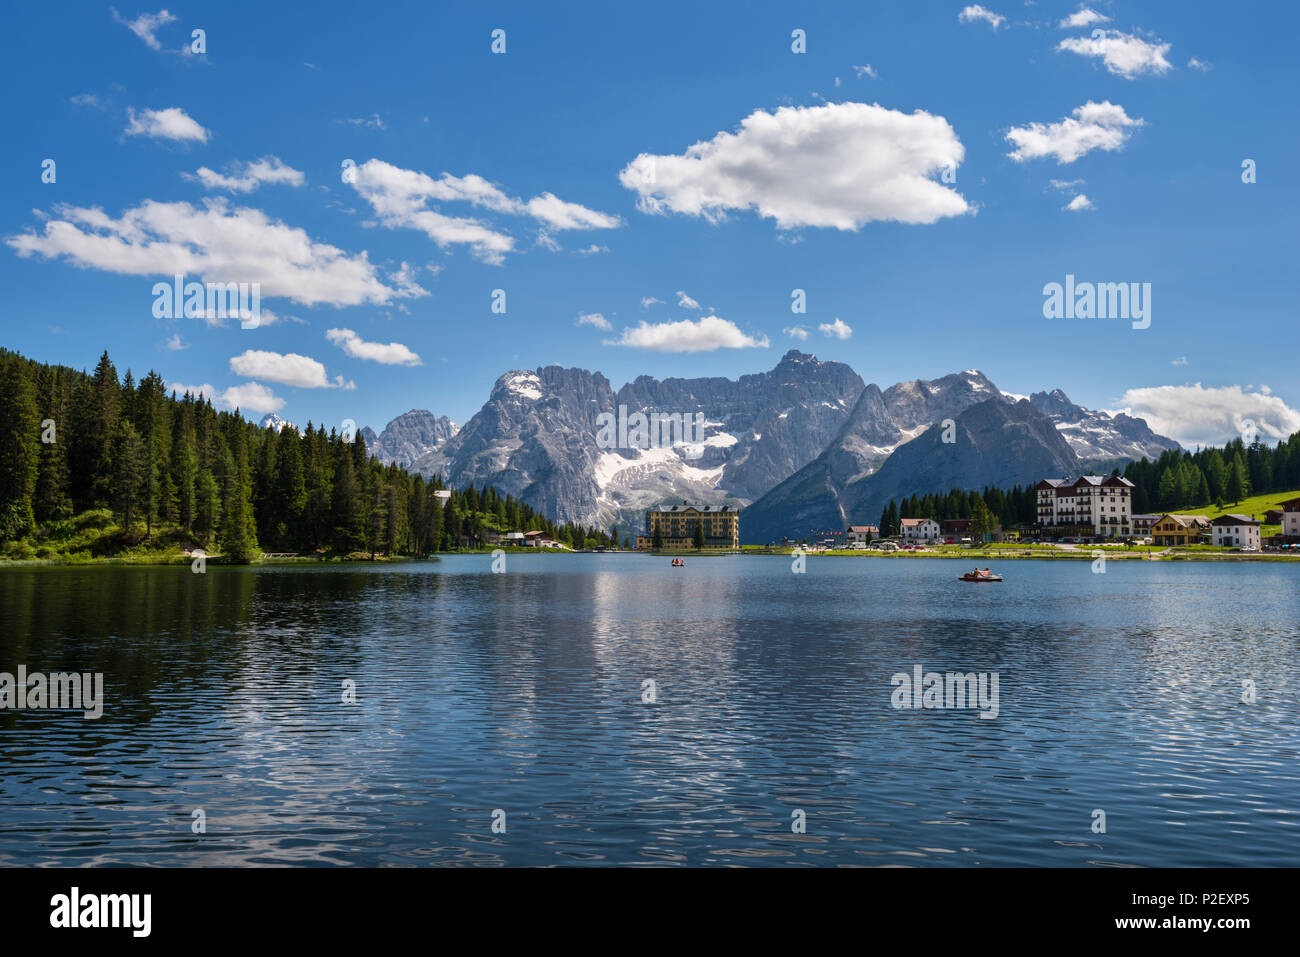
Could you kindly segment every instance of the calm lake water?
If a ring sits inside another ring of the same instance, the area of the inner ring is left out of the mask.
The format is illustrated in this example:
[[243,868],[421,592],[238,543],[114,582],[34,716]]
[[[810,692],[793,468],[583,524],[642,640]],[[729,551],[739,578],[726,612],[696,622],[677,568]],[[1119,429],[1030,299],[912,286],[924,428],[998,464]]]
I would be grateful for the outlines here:
[[[1003,584],[957,584],[964,562],[921,559],[811,558],[800,576],[785,557],[690,558],[684,570],[648,556],[511,556],[502,575],[484,554],[390,567],[274,568],[13,568],[0,570],[0,670],[104,672],[107,703],[98,722],[67,711],[0,711],[0,865],[1032,865],[1093,866],[1300,865],[1300,565],[1113,563],[1100,575],[1086,562],[1005,562]],[[922,670],[998,673],[998,712],[893,708],[891,675]],[[356,704],[343,703],[343,681],[356,681]],[[202,809],[207,833],[192,834],[193,812]],[[1255,703],[1243,703],[1243,680],[1254,681]],[[505,833],[493,833],[494,811],[505,811]],[[1094,810],[1105,811],[1105,833],[1094,833]],[[807,832],[791,831],[801,811]]]

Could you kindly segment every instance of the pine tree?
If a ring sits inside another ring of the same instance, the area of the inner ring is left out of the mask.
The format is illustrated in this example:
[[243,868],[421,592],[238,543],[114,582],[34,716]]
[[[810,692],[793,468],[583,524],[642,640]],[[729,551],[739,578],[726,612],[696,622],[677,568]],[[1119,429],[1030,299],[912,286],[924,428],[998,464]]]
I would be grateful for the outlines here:
[[198,464],[194,449],[186,443],[174,451],[173,480],[177,496],[177,520],[187,534],[193,531],[196,519]]
[[33,529],[35,522],[32,500],[38,478],[40,435],[40,422],[34,389],[24,360],[16,356],[5,358],[0,374],[0,540],[20,538]]
[[702,550],[705,545],[705,535],[702,521],[696,521],[693,538],[693,543],[696,550]]
[[1196,490],[1195,504],[1199,506],[1207,506],[1210,502],[1210,491],[1207,476],[1203,470],[1197,469],[1198,477],[1197,492]]
[[87,446],[84,461],[74,463],[74,471],[84,469],[84,476],[87,486],[85,508],[101,507],[108,504],[111,498],[111,444],[116,431],[121,399],[119,385],[115,369],[105,350],[97,364],[87,397],[89,421],[85,425]]
[[111,494],[114,507],[121,515],[124,532],[129,536],[133,519],[143,504],[146,467],[145,449],[133,424],[125,417],[121,417],[118,422],[112,447],[112,471]]
[[72,514],[72,502],[68,491],[70,485],[67,461],[66,442],[68,419],[62,381],[56,369],[46,368],[44,372],[45,383],[40,401],[40,438],[37,481],[33,496],[33,510],[37,521],[46,521],[66,518]]
[[1239,454],[1233,460],[1229,468],[1225,488],[1225,498],[1235,504],[1239,503],[1241,499],[1247,496],[1247,486],[1244,476],[1244,465]]
[[371,497],[366,528],[366,546],[373,561],[378,551],[383,545],[385,541],[385,521],[387,514],[385,502],[385,491],[382,481],[377,480],[371,483]]
[[972,540],[978,542],[986,541],[987,536],[992,534],[995,529],[995,522],[993,514],[985,503],[983,497],[975,497],[970,518],[971,524]]
[[221,499],[219,486],[211,470],[203,469],[196,481],[194,504],[194,531],[204,547],[209,547],[220,525],[221,519]]
[[251,478],[244,430],[237,430],[235,434],[234,450],[227,450],[226,477],[223,493],[221,535],[221,552],[226,559],[233,562],[248,563],[258,556],[258,547],[251,494]]
[[295,428],[287,427],[275,440],[276,452],[274,470],[269,479],[267,492],[269,516],[264,528],[277,548],[296,550],[307,546],[307,536],[303,526],[307,500],[307,493],[302,454],[302,442]]
[[331,513],[332,527],[332,544],[335,551],[346,554],[362,549],[364,543],[364,528],[358,505],[359,490],[353,466],[353,458],[346,445],[339,444],[332,486],[333,488]]

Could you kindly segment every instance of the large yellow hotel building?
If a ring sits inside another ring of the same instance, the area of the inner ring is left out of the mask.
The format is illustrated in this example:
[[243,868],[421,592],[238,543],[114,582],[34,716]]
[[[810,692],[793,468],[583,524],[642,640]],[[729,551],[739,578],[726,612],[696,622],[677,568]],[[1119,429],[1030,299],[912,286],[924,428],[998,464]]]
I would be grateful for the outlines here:
[[660,529],[666,549],[694,549],[696,526],[703,525],[705,548],[739,549],[739,511],[735,506],[721,505],[708,506],[684,504],[658,507],[647,511],[645,533],[637,538],[637,549],[649,549],[652,545],[656,525]]

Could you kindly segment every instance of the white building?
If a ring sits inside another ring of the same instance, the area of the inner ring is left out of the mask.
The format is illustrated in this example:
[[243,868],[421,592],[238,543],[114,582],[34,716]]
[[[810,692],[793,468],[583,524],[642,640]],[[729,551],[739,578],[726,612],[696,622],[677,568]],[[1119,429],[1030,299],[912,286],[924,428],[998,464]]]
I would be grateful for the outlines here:
[[1118,476],[1085,475],[1073,481],[1066,479],[1045,479],[1037,484],[1037,524],[1045,530],[1077,530],[1098,537],[1128,537],[1133,533],[1132,510],[1132,482]]
[[848,528],[846,535],[847,541],[851,543],[867,543],[880,537],[879,528],[873,525],[853,525]]
[[928,518],[901,519],[901,533],[905,542],[912,543],[928,543],[936,541],[939,537],[940,531],[940,526],[935,520]]
[[1300,497],[1281,503],[1283,511],[1283,519],[1281,533],[1286,536],[1300,538]]
[[1261,523],[1248,516],[1239,514],[1225,514],[1211,520],[1212,540],[1214,545],[1224,547],[1235,547],[1258,550],[1261,546]]

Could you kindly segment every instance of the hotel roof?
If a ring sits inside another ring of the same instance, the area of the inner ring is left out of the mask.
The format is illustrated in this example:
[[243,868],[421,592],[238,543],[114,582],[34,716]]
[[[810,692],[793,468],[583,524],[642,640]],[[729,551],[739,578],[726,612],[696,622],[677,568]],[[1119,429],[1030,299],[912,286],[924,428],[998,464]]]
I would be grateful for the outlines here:
[[1211,525],[1246,525],[1257,526],[1261,523],[1249,516],[1235,513],[1218,516],[1211,521]]
[[1207,526],[1211,524],[1207,517],[1203,515],[1192,515],[1167,513],[1160,519],[1168,518],[1173,520],[1181,526],[1186,527],[1194,525],[1201,527]]
[[725,505],[685,505],[660,506],[649,510],[653,512],[683,512],[692,511],[710,513],[734,513],[739,511],[736,507]]

